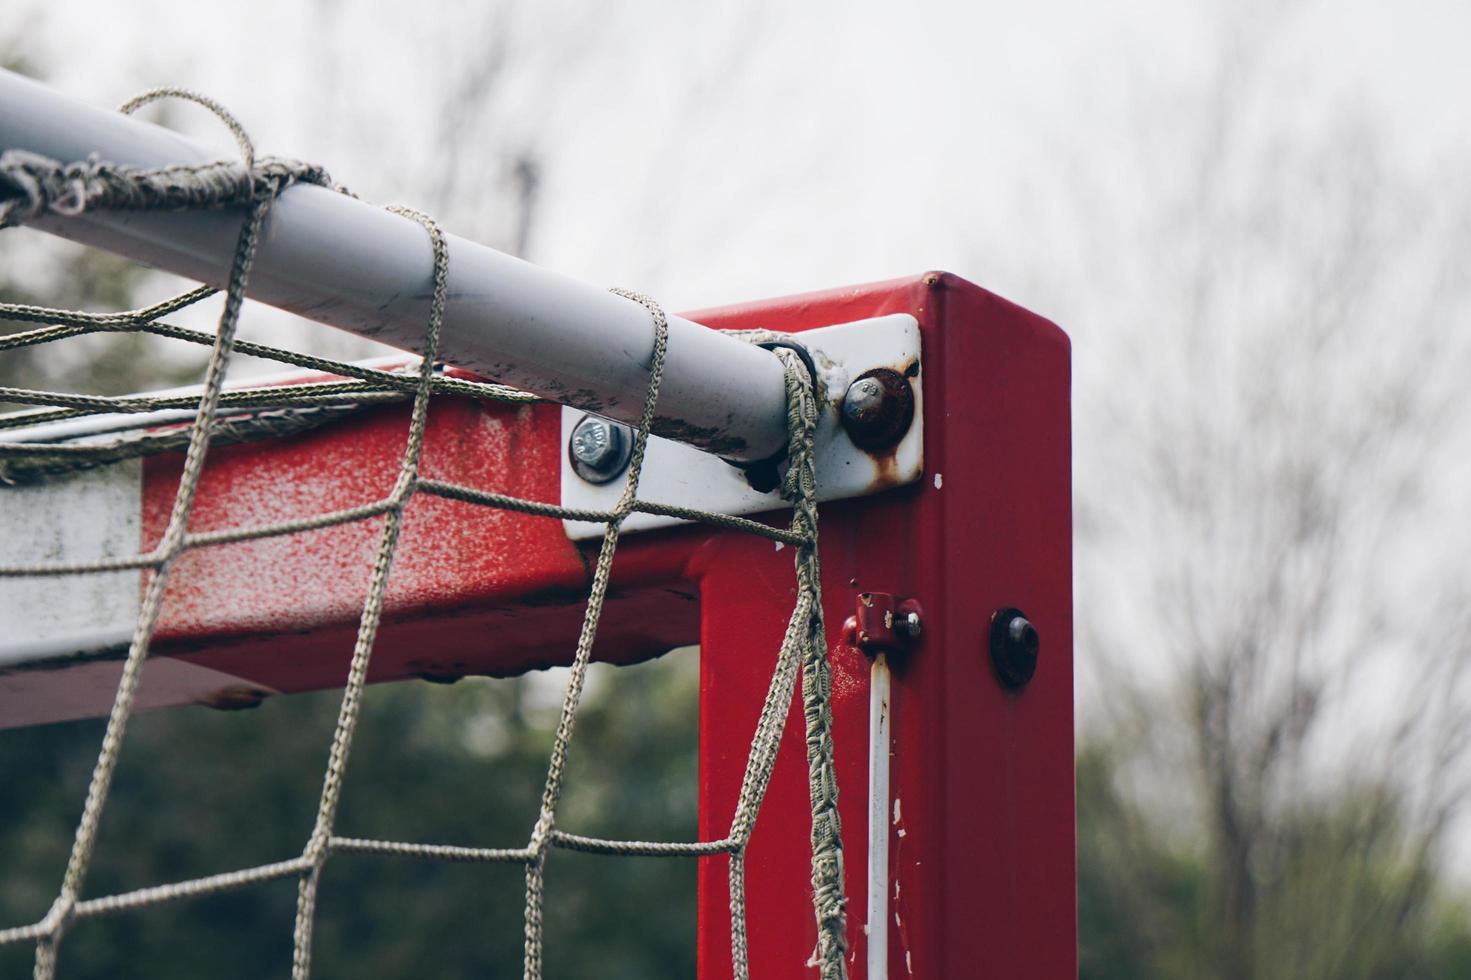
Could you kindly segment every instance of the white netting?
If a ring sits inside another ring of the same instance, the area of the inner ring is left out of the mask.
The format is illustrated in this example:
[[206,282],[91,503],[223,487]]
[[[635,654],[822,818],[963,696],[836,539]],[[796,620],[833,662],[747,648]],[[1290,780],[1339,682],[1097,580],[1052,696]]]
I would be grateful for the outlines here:
[[[154,452],[184,452],[183,470],[167,525],[159,544],[146,554],[100,561],[0,566],[0,577],[91,575],[128,568],[144,572],[144,595],[59,892],[49,912],[37,923],[0,930],[0,944],[34,942],[36,979],[53,978],[66,931],[74,921],[293,877],[299,882],[292,969],[296,979],[309,976],[318,885],[323,867],[334,853],[378,854],[451,861],[520,863],[526,868],[524,975],[542,976],[544,863],[552,847],[616,855],[729,856],[732,957],[736,977],[747,977],[744,855],[771,775],[799,664],[802,671],[812,809],[812,880],[818,932],[817,964],[826,980],[845,976],[845,900],[830,726],[830,679],[821,610],[812,441],[817,415],[812,379],[792,350],[776,349],[787,371],[789,446],[783,493],[794,509],[786,530],[741,518],[639,501],[637,486],[664,365],[668,329],[661,307],[642,295],[619,293],[649,311],[656,337],[650,380],[622,495],[612,511],[577,510],[419,477],[426,421],[435,394],[524,403],[534,397],[504,386],[447,377],[434,369],[449,266],[444,239],[435,223],[417,212],[395,209],[424,227],[433,253],[433,299],[425,330],[422,359],[413,374],[382,371],[234,339],[263,221],[279,193],[298,181],[331,186],[321,169],[281,159],[257,159],[243,129],[216,103],[180,90],[156,90],[126,104],[124,112],[166,96],[200,101],[227,123],[241,147],[243,162],[144,170],[93,160],[66,163],[15,150],[0,156],[0,227],[18,225],[39,214],[70,215],[105,209],[237,208],[244,216],[217,330],[212,334],[165,323],[161,319],[214,293],[204,287],[141,310],[106,315],[0,303],[0,318],[40,325],[0,338],[0,354],[90,333],[132,332],[209,346],[212,353],[198,394],[117,398],[0,387],[0,401],[41,407],[0,418],[0,433],[93,415],[187,413],[188,426],[139,427],[103,438],[0,441],[0,483],[31,483],[55,474]],[[82,898],[103,811],[175,560],[187,550],[382,517],[384,523],[332,738],[315,823],[301,854],[278,862],[119,894]],[[527,842],[500,850],[336,836],[335,818],[405,507],[419,493],[550,518],[601,522],[606,526],[549,760],[544,792]],[[633,512],[664,514],[748,531],[795,547],[797,596],[751,745],[740,793],[726,837],[708,842],[654,842],[590,838],[558,830],[556,816],[575,722],[623,521]],[[396,482],[390,494],[374,503],[279,524],[191,533],[188,523],[210,446],[298,432],[375,401],[412,399],[412,415]],[[338,376],[344,380],[286,387],[223,389],[227,365],[237,352]]]

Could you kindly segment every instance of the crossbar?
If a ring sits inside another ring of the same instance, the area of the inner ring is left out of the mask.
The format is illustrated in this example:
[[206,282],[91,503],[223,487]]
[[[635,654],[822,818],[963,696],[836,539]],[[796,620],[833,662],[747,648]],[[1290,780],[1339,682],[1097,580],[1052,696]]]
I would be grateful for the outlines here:
[[[654,333],[647,310],[633,301],[449,234],[449,287],[440,352],[445,361],[573,407],[630,423],[638,422],[651,363]],[[253,299],[398,348],[418,351],[427,320],[433,261],[423,230],[416,222],[322,187],[298,184],[285,190],[270,213],[247,291]],[[733,460],[768,459],[786,445],[784,369],[770,352],[670,315],[668,353],[653,432]],[[158,126],[71,99],[17,74],[0,70],[0,152],[21,148],[66,163],[97,156],[112,163],[147,168],[218,161],[223,155]],[[223,286],[239,232],[239,214],[225,213],[89,213],[74,217],[43,215],[30,222],[31,226],[211,285]]]

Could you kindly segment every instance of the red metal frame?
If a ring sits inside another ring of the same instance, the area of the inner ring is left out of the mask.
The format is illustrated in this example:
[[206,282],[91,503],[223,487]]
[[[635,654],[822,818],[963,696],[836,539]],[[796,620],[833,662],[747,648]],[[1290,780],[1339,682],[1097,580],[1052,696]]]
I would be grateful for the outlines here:
[[[922,326],[927,475],[921,484],[824,506],[821,515],[825,608],[834,666],[834,723],[847,868],[853,977],[864,977],[868,660],[840,636],[861,590],[915,597],[926,612],[922,639],[893,666],[889,976],[1069,978],[1076,975],[1072,740],[1069,365],[1068,339],[1048,322],[954,276],[926,276],[690,314],[711,327],[794,331],[891,313],[912,313]],[[568,660],[588,586],[591,548],[568,541],[559,522],[419,495],[408,511],[370,678],[505,674]],[[700,828],[706,840],[726,834],[753,729],[794,593],[791,550],[738,533],[691,527],[625,537],[596,649],[599,660],[631,662],[698,640],[701,646]],[[338,686],[345,670],[380,523],[376,520],[297,535],[202,549],[185,555],[174,573],[156,650],[282,691]],[[191,523],[194,530],[266,523],[369,502],[391,488],[406,429],[403,408],[393,406],[285,443],[234,447],[211,454]],[[751,965],[757,977],[802,976],[816,939],[808,883],[808,809],[801,712],[795,705],[748,857]],[[531,498],[556,501],[562,455],[556,406],[492,406],[445,400],[431,411],[424,475]],[[1017,694],[997,683],[986,649],[990,613],[1006,605],[1024,609],[1043,637],[1037,676]],[[730,976],[726,858],[700,858],[699,976]],[[145,467],[145,547],[161,533],[178,475],[176,460],[154,459]]]

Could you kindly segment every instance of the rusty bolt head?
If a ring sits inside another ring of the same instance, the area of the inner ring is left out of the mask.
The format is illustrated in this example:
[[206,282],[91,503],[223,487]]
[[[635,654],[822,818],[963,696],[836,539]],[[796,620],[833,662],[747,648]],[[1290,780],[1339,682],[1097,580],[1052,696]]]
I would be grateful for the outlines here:
[[622,473],[631,458],[633,440],[630,431],[626,426],[595,416],[586,415],[575,425],[569,440],[569,457],[574,471],[585,481],[596,484],[607,483]]
[[1008,607],[996,611],[992,616],[989,640],[989,649],[993,666],[1003,685],[1012,690],[1019,690],[1031,680],[1036,669],[1040,647],[1040,634],[1020,610]]
[[883,385],[875,378],[865,377],[854,382],[847,391],[844,402],[844,416],[855,419],[865,419],[881,411],[884,393]]
[[887,368],[879,368],[864,373],[850,385],[844,397],[841,413],[843,426],[853,443],[863,450],[878,451],[890,449],[902,439],[912,423],[914,411],[914,396],[909,381],[899,373]]

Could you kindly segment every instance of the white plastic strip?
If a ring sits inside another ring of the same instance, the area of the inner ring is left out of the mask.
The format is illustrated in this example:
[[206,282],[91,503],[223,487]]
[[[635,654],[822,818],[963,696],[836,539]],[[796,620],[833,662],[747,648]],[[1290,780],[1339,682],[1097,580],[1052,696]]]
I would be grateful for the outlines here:
[[887,980],[888,945],[890,799],[890,742],[891,672],[884,653],[879,653],[874,659],[871,669],[869,726],[869,763],[867,877],[867,918],[865,928],[867,939],[867,977],[871,980]]

